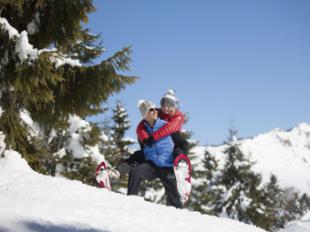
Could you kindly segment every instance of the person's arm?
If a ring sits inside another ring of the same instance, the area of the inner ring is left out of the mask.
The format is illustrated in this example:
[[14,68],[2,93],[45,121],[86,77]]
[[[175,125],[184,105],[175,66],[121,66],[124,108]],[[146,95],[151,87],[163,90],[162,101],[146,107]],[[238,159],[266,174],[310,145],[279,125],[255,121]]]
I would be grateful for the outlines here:
[[152,135],[155,141],[157,141],[162,138],[178,131],[180,131],[184,122],[184,115],[180,112],[177,113],[177,114],[162,127],[153,133],[153,135]]
[[149,137],[149,135],[146,129],[144,124],[144,120],[141,120],[137,127],[136,132],[137,136],[139,141],[143,143],[143,141]]

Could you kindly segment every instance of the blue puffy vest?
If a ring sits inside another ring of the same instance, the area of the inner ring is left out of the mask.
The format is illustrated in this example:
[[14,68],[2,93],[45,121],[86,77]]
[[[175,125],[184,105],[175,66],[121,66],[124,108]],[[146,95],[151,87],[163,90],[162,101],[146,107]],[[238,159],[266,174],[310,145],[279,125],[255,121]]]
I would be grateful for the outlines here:
[[[174,144],[172,139],[171,136],[167,136],[160,139],[154,143],[151,147],[147,146],[145,146],[143,150],[144,152],[145,159],[151,161],[155,164],[160,167],[173,167],[173,157],[172,153],[173,153]],[[153,129],[145,120],[144,124],[149,134],[151,134],[156,131],[167,123],[167,122],[160,119],[157,119],[153,127]]]

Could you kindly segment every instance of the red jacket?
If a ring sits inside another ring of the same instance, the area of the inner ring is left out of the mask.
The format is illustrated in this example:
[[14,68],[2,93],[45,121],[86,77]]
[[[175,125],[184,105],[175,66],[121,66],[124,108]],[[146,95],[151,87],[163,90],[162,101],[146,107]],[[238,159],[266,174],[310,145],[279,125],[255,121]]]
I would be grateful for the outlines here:
[[[155,141],[157,141],[162,138],[178,131],[180,131],[184,122],[184,116],[182,112],[177,110],[176,111],[173,115],[168,114],[164,114],[159,108],[158,113],[159,117],[164,120],[168,122],[166,124],[156,131],[152,135]],[[142,142],[143,141],[150,136],[148,134],[144,125],[143,120],[138,124],[136,131],[138,139]]]

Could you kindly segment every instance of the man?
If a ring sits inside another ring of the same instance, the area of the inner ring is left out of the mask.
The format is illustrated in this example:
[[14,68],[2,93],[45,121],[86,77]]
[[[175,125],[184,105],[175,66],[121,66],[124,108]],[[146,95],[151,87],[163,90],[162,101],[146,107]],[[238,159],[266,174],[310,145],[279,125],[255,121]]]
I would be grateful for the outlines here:
[[[144,162],[140,163],[131,170],[128,183],[128,195],[137,195],[139,191],[141,182],[145,180],[151,180],[157,178],[159,178],[163,184],[167,195],[167,204],[179,208],[183,206],[178,192],[176,179],[173,168],[173,152],[174,144],[172,139],[169,135],[161,138],[148,144],[143,145]],[[153,134],[161,128],[165,126],[167,122],[158,118],[158,113],[154,104],[148,101],[139,101],[139,109],[143,118],[142,122],[147,134]]]

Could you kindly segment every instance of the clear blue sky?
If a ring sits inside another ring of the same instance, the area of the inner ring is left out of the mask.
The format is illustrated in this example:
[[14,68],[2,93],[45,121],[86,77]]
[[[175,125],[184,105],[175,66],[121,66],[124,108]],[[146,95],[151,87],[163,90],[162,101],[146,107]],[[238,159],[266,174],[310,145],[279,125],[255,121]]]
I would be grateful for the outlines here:
[[[88,27],[95,33],[102,33],[103,45],[107,50],[100,59],[104,59],[126,46],[131,45],[133,50],[130,75],[137,75],[140,79],[120,94],[110,98],[109,103],[113,107],[117,99],[121,100],[129,114],[132,126],[127,136],[135,137],[135,128],[140,119],[140,115],[137,109],[137,100],[148,99],[158,104],[160,99],[167,89],[173,88],[182,104],[181,111],[189,113],[190,119],[184,128],[194,132],[193,139],[199,140],[201,145],[221,144],[227,137],[229,128],[233,122],[234,127],[239,130],[239,137],[250,137],[277,128],[288,129],[302,122],[310,123],[310,0],[226,0],[164,0],[150,1],[142,0],[120,1],[95,0],[94,4],[97,8],[97,12],[90,15]],[[100,116],[91,120],[101,120]]]

